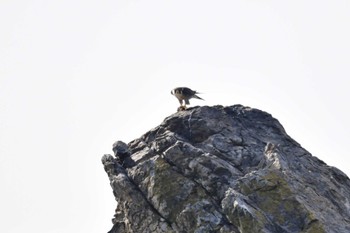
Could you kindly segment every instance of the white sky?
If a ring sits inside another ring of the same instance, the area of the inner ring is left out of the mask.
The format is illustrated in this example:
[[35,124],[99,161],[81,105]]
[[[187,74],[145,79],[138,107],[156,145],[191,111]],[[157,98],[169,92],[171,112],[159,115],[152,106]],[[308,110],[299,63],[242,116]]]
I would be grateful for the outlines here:
[[169,92],[176,86],[187,86],[201,92],[205,102],[193,99],[192,105],[225,105],[242,104],[269,112],[280,121],[290,135],[315,156],[350,175],[350,162],[348,150],[350,125],[349,103],[350,51],[350,2],[346,0],[275,1],[239,0],[216,1],[198,0],[150,0],[146,1],[76,0],[47,1],[43,0],[0,0],[0,181],[1,185],[0,200],[0,232],[13,233],[26,232],[67,233],[80,232],[107,232],[112,226],[111,220],[116,203],[100,160],[103,154],[110,153],[115,140],[131,141],[161,123],[163,119],[177,110],[178,102]]

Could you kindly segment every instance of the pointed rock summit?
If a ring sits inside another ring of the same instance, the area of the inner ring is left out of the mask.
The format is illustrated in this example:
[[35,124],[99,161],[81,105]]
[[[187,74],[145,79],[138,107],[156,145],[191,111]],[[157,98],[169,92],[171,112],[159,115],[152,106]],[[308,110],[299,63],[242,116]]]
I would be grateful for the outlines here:
[[164,122],[141,137],[127,144],[120,141],[114,144],[114,155],[104,155],[102,161],[109,178],[117,203],[112,229],[108,233],[203,233],[207,232],[234,233],[323,233],[341,233],[350,232],[350,180],[344,173],[314,157],[287,134],[281,124],[268,113],[255,109],[238,105],[228,107],[218,106],[210,107],[206,106],[190,108],[167,117]]

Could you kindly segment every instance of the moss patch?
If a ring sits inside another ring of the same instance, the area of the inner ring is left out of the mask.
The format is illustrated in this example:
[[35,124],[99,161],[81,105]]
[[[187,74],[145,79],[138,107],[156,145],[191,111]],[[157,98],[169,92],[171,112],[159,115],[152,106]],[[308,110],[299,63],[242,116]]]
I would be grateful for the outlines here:
[[[291,232],[301,232],[309,225],[313,218],[311,213],[296,199],[296,195],[289,185],[284,174],[277,170],[267,170],[261,172],[259,176],[254,175],[254,178],[249,178],[242,179],[240,184],[241,192],[245,195],[247,195],[250,200],[253,200],[259,210],[266,215],[273,225],[279,226]],[[313,232],[313,229],[318,230],[323,229],[321,225],[310,226],[308,233],[309,232]]]
[[155,162],[155,168],[153,193],[158,199],[161,205],[166,206],[167,210],[171,210],[166,217],[170,222],[175,222],[176,218],[180,212],[184,209],[186,205],[191,205],[205,198],[206,196],[204,190],[193,182],[177,172],[162,158],[158,158]]

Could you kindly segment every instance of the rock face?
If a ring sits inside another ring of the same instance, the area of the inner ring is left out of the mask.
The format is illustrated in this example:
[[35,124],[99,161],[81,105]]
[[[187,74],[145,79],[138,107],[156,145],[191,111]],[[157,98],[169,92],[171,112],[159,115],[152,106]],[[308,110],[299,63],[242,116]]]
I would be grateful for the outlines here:
[[208,107],[197,107],[176,113],[165,119],[163,123],[127,145],[121,141],[114,144],[115,157],[111,155],[104,155],[102,160],[115,196],[118,203],[113,221],[113,227],[108,233],[138,233],[168,232],[190,233],[218,232],[225,233],[234,232],[297,233],[317,233],[328,232],[341,233],[350,232],[350,179],[338,169],[328,166],[305,150],[295,141],[287,135],[280,123],[269,114],[259,110],[239,105],[225,107],[220,106]]

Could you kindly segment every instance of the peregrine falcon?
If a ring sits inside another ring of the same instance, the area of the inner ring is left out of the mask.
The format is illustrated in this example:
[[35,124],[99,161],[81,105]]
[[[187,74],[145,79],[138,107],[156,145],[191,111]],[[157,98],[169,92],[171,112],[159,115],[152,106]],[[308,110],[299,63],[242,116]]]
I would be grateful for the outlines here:
[[[179,101],[181,106],[179,107],[181,108],[185,108],[187,107],[185,106],[190,104],[189,99],[194,98],[195,98],[199,99],[204,100],[195,94],[199,94],[199,93],[186,87],[179,87],[174,89],[171,92],[171,94],[175,96]],[[185,103],[185,105],[181,105],[183,104],[183,99]]]

